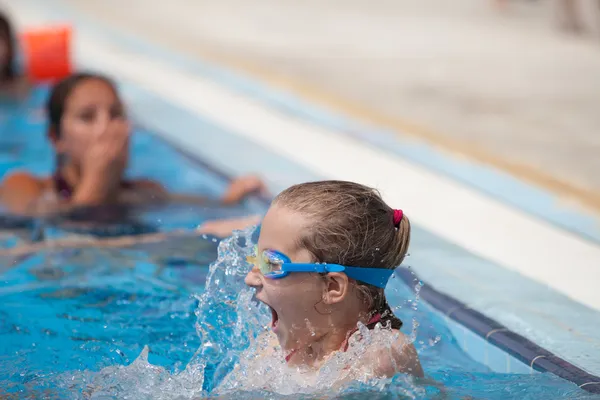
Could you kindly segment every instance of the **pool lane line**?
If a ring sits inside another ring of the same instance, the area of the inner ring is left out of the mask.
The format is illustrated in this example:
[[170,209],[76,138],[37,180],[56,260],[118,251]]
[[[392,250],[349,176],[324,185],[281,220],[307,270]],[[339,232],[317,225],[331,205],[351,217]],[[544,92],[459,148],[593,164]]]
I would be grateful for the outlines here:
[[428,304],[460,325],[475,333],[487,342],[507,353],[521,362],[540,372],[549,372],[573,383],[582,389],[591,393],[600,394],[600,377],[591,374],[576,366],[499,323],[450,296],[440,292],[427,283],[420,280],[413,270],[408,267],[402,266],[397,268],[395,274],[400,277],[405,284],[411,288],[414,293],[417,283],[420,287],[419,296]]

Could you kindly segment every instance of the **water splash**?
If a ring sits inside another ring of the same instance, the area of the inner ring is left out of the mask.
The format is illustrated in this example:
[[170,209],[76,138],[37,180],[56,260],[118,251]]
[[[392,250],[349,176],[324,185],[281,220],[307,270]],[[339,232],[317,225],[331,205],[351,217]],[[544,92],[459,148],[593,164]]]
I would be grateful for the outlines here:
[[[361,341],[354,341],[347,352],[337,352],[330,356],[317,371],[306,368],[289,368],[285,362],[283,354],[270,338],[265,327],[271,320],[270,313],[265,306],[253,300],[253,290],[247,288],[242,279],[248,273],[248,265],[245,260],[252,250],[252,230],[236,233],[234,237],[220,243],[218,260],[211,265],[205,292],[200,296],[197,311],[197,330],[203,344],[194,359],[206,361],[205,378],[205,389],[212,394],[256,393],[285,395],[300,394],[340,395],[340,389],[345,386],[344,393],[349,393],[358,388],[363,392],[367,390],[378,390],[389,384],[391,380],[374,378],[374,372],[364,368],[352,368],[357,359],[365,358],[367,351],[375,345],[390,352],[392,344],[399,339],[390,329],[379,327],[372,331],[359,323]],[[417,393],[410,377],[396,383],[397,389],[412,399]],[[387,334],[382,334],[382,330],[387,330]],[[413,304],[419,300],[418,295]]]
[[145,346],[141,353],[130,365],[105,367],[98,372],[86,371],[76,373],[70,372],[58,377],[55,387],[56,391],[64,391],[75,398],[102,399],[114,398],[133,399],[190,399],[208,395],[216,371],[221,378],[229,372],[227,366],[237,361],[236,355],[244,348],[248,346],[248,338],[252,336],[252,330],[260,326],[257,317],[261,315],[252,308],[257,306],[251,304],[252,292],[244,286],[243,277],[248,269],[245,259],[252,246],[253,227],[243,231],[235,232],[233,236],[221,242],[218,249],[218,259],[211,265],[207,278],[206,290],[200,295],[193,296],[199,301],[195,313],[197,318],[196,331],[202,343],[184,370],[173,374],[163,367],[150,364],[148,360],[149,347]]
[[[389,380],[373,378],[373,371],[350,368],[355,360],[363,358],[367,350],[375,344],[388,351],[397,339],[394,335],[381,335],[382,327],[370,332],[363,324],[358,325],[363,340],[352,343],[348,351],[335,353],[326,360],[318,371],[302,368],[289,368],[278,346],[273,344],[272,336],[264,334],[271,317],[266,307],[254,300],[254,291],[245,286],[244,279],[249,267],[245,259],[252,252],[254,228],[234,233],[232,237],[221,242],[218,249],[218,258],[210,267],[204,292],[196,297],[199,303],[195,313],[197,317],[196,329],[202,344],[184,371],[204,371],[203,385],[204,393],[224,395],[246,393],[281,394],[279,395],[327,393],[339,395],[342,385],[350,387],[358,383],[362,391],[370,388],[376,389],[389,384]],[[409,379],[402,382],[406,393],[414,395],[413,385]]]
[[199,304],[195,312],[197,318],[196,329],[202,345],[193,358],[192,362],[206,363],[206,373],[207,377],[205,387],[209,391],[214,387],[213,382],[214,373],[218,370],[218,378],[222,377],[232,368],[239,353],[248,347],[251,339],[257,336],[262,327],[266,325],[268,321],[265,314],[258,312],[256,303],[252,301],[253,293],[244,283],[244,278],[249,269],[246,257],[251,254],[253,243],[252,238],[256,228],[251,227],[245,230],[235,232],[232,237],[224,240],[219,244],[217,260],[211,265],[207,279],[205,290],[198,298]]
[[107,367],[98,372],[86,371],[78,375],[66,374],[60,379],[58,387],[66,389],[72,394],[78,393],[84,398],[94,400],[119,398],[120,399],[137,399],[141,400],[148,399],[159,400],[190,399],[205,395],[202,390],[202,386],[204,378],[203,369],[196,366],[192,368],[187,368],[181,373],[174,375],[170,374],[165,368],[150,364],[148,360],[149,347],[145,346],[136,360],[128,366],[113,366]]

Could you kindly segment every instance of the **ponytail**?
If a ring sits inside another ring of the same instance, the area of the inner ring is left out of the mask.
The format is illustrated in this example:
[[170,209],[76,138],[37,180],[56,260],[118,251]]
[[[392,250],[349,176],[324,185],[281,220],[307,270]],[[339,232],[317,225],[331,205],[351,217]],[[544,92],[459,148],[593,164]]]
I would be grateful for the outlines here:
[[358,287],[365,302],[367,302],[371,310],[370,315],[371,318],[376,315],[380,315],[380,321],[384,327],[389,326],[390,328],[400,330],[404,323],[395,315],[388,302],[385,296],[384,289],[369,285],[359,284]]
[[375,313],[381,315],[381,322],[384,327],[388,325],[393,329],[400,330],[403,325],[402,320],[396,317],[384,296],[383,300],[382,305]]
[[[401,209],[391,209],[392,216],[391,220],[395,234],[393,241],[392,250],[395,254],[394,261],[394,266],[399,266],[407,255],[410,242],[411,227],[410,222]],[[363,285],[363,292],[371,303],[372,311],[371,316],[379,314],[381,317],[381,322],[384,326],[388,325],[393,329],[400,329],[404,323],[394,314],[385,296],[384,289],[382,289],[367,285]]]

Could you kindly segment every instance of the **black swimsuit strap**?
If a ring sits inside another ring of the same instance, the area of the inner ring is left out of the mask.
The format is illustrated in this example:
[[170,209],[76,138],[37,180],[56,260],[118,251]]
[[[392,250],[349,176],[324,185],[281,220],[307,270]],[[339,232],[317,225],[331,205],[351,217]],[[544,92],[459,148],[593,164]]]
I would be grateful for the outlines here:
[[[57,171],[53,174],[52,178],[56,192],[58,193],[59,197],[65,200],[69,200],[72,196],[75,189],[70,185],[59,171],[57,168]],[[120,187],[124,189],[129,189],[133,187],[133,182],[126,180],[121,180]]]
[[58,195],[63,199],[70,199],[73,193],[73,189],[59,171],[57,170],[53,175],[52,179],[54,184],[55,189]]

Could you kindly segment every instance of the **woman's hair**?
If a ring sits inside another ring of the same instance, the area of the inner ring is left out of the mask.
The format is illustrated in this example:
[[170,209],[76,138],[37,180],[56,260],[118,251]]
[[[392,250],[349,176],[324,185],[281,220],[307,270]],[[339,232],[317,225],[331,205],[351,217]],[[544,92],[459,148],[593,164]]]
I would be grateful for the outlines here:
[[13,80],[16,76],[15,68],[14,63],[15,54],[14,45],[14,33],[9,19],[7,15],[0,11],[0,40],[5,40],[7,48],[7,59],[6,63],[0,70],[0,81],[9,81]]
[[89,80],[98,80],[102,81],[111,87],[115,92],[117,92],[114,84],[112,80],[100,74],[88,73],[75,73],[63,79],[54,85],[51,91],[46,107],[47,114],[49,121],[49,125],[56,137],[60,137],[60,127],[63,114],[64,114],[66,102],[73,91],[79,84]]
[[[311,220],[306,232],[300,239],[298,245],[311,253],[315,262],[332,263],[349,266],[394,269],[401,264],[407,253],[410,240],[410,222],[404,215],[398,225],[394,225],[394,210],[387,205],[376,190],[360,184],[344,181],[319,181],[300,184],[288,188],[276,197],[273,203],[308,216]],[[366,306],[373,314],[381,314],[383,322],[390,321],[392,328],[399,329],[403,324],[393,313],[385,297],[384,289],[356,281],[357,286],[361,293]]]

